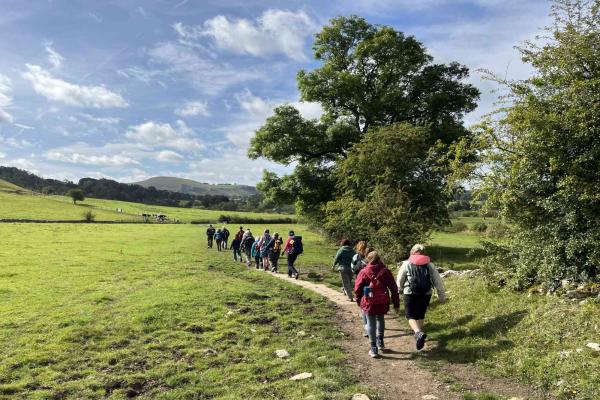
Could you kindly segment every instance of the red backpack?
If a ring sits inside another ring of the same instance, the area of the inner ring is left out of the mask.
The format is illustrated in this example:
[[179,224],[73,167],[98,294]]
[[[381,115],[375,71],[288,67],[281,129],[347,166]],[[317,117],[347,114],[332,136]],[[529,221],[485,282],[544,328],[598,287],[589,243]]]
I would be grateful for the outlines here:
[[370,281],[369,287],[367,292],[364,297],[367,304],[373,305],[390,304],[390,299],[387,287],[382,281],[381,283],[381,278],[386,271],[384,267],[377,276],[373,275],[370,271],[364,271]]

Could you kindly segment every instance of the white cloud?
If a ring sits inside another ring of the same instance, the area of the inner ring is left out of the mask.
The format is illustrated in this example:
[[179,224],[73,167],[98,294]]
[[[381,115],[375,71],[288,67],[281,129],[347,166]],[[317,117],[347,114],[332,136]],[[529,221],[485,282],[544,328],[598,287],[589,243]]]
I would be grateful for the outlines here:
[[103,125],[113,125],[118,124],[121,120],[120,118],[112,117],[96,117],[92,115],[85,113],[80,113],[79,116],[84,119],[90,122],[97,123]]
[[70,83],[58,78],[53,77],[49,72],[36,65],[26,64],[27,71],[22,74],[23,77],[30,80],[36,93],[40,94],[50,100],[62,102],[72,106],[98,108],[127,107],[128,103],[123,98],[120,94],[111,91],[102,86],[84,86]]
[[[294,60],[303,61],[307,59],[304,53],[304,46],[307,38],[311,36],[318,28],[317,24],[303,11],[295,12],[271,9],[266,11],[255,21],[244,19],[229,19],[223,15],[219,15],[209,20],[205,21],[203,34],[213,38],[217,47],[226,50],[239,54],[246,54],[261,57],[277,54],[283,54]],[[184,33],[193,32],[193,28],[187,28],[186,32],[181,24],[180,27]]]
[[6,158],[6,153],[2,152],[0,152],[0,159],[2,159]]
[[206,101],[202,102],[203,101],[191,101],[184,104],[179,108],[175,110],[175,114],[176,114],[182,117],[198,116],[202,116],[207,117],[211,115],[208,109],[208,105]]
[[29,141],[25,139],[20,139],[13,137],[6,138],[0,135],[0,144],[3,144],[10,147],[18,149],[23,149],[29,147],[30,147],[34,144]]
[[51,42],[46,42],[45,45],[45,49],[47,53],[49,62],[52,66],[52,67],[56,69],[61,67],[63,60],[64,62],[64,57],[59,53],[52,47],[53,43]]
[[159,152],[156,156],[156,160],[161,161],[159,162],[178,163],[184,161],[184,157],[180,154],[176,152],[169,150],[164,150]]
[[252,94],[250,90],[246,89],[243,93],[238,93],[235,97],[239,104],[242,109],[249,114],[264,117],[268,116],[272,112],[272,107],[266,101],[259,97]]
[[129,128],[125,135],[126,137],[135,141],[140,144],[148,146],[160,146],[175,149],[186,152],[201,150],[204,146],[195,138],[190,135],[194,132],[182,121],[177,121],[175,128],[168,123],[162,123],[150,121]]
[[0,123],[13,123],[14,120],[11,114],[4,110],[12,105],[12,83],[10,79],[4,75],[0,74]]
[[54,149],[46,152],[46,158],[49,160],[75,164],[107,166],[112,166],[116,167],[120,166],[141,165],[139,161],[133,159],[133,158],[121,155],[89,155],[78,153],[69,153]]

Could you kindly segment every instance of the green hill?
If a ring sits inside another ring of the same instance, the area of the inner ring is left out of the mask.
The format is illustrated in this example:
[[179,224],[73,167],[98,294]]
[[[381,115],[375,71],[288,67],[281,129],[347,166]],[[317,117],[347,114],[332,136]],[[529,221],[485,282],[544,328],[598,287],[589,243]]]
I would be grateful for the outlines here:
[[257,189],[253,186],[230,184],[211,184],[198,182],[193,180],[174,177],[170,177],[158,176],[139,182],[134,183],[147,188],[153,186],[157,189],[199,195],[223,195],[232,198],[242,198],[251,196],[258,193]]
[[21,193],[25,193],[29,192],[29,191],[11,183],[4,180],[0,179],[0,192],[18,193],[23,192]]

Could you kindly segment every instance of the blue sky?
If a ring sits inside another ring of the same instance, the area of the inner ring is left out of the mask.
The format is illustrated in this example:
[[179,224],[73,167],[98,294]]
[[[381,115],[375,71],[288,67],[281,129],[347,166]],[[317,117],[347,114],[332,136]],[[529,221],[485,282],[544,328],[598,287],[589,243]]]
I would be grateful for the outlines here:
[[277,104],[294,103],[306,117],[319,117],[319,105],[299,102],[295,78],[297,70],[317,68],[310,49],[313,36],[332,16],[358,14],[372,23],[390,25],[422,41],[438,62],[460,61],[473,70],[470,81],[483,91],[480,107],[466,119],[471,124],[494,106],[493,83],[482,81],[477,69],[485,68],[514,79],[526,77],[531,70],[521,63],[513,46],[534,36],[549,20],[550,3],[544,0],[356,0],[352,1],[154,0],[40,0],[34,1],[0,0],[0,164],[23,168],[47,177],[74,180],[84,177],[106,177],[130,183],[155,175],[179,176],[214,183],[222,182],[252,184],[260,180],[264,167],[283,174],[290,169],[264,160],[248,160],[246,155],[249,139]]

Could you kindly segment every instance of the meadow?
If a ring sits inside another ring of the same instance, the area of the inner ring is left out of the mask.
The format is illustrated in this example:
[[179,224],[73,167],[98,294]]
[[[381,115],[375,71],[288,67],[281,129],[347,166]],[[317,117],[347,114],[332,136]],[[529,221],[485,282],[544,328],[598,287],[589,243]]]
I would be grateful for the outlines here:
[[[165,214],[172,221],[178,220],[184,223],[188,223],[192,221],[216,221],[223,214],[234,217],[243,218],[272,220],[284,218],[294,218],[294,215],[241,212],[235,212],[159,206],[120,201],[88,198],[74,205],[70,197],[53,195],[43,195],[31,192],[0,180],[0,219],[66,220],[84,220],[83,214],[89,210],[94,214],[97,221],[126,221],[143,222],[142,214]],[[123,212],[116,212],[119,208]]]
[[[323,298],[265,275],[246,270],[240,263],[234,263],[230,253],[222,254],[206,249],[204,232],[195,225],[5,224],[0,224],[0,260],[0,398],[62,399],[67,398],[104,399],[138,398],[171,399],[239,398],[346,399],[356,392],[369,390],[358,387],[340,347],[341,333],[332,323],[333,307]],[[313,372],[314,379],[294,382],[288,378],[302,372]],[[286,359],[276,358],[275,349],[287,349],[292,356]],[[317,246],[307,239],[309,248]]]

